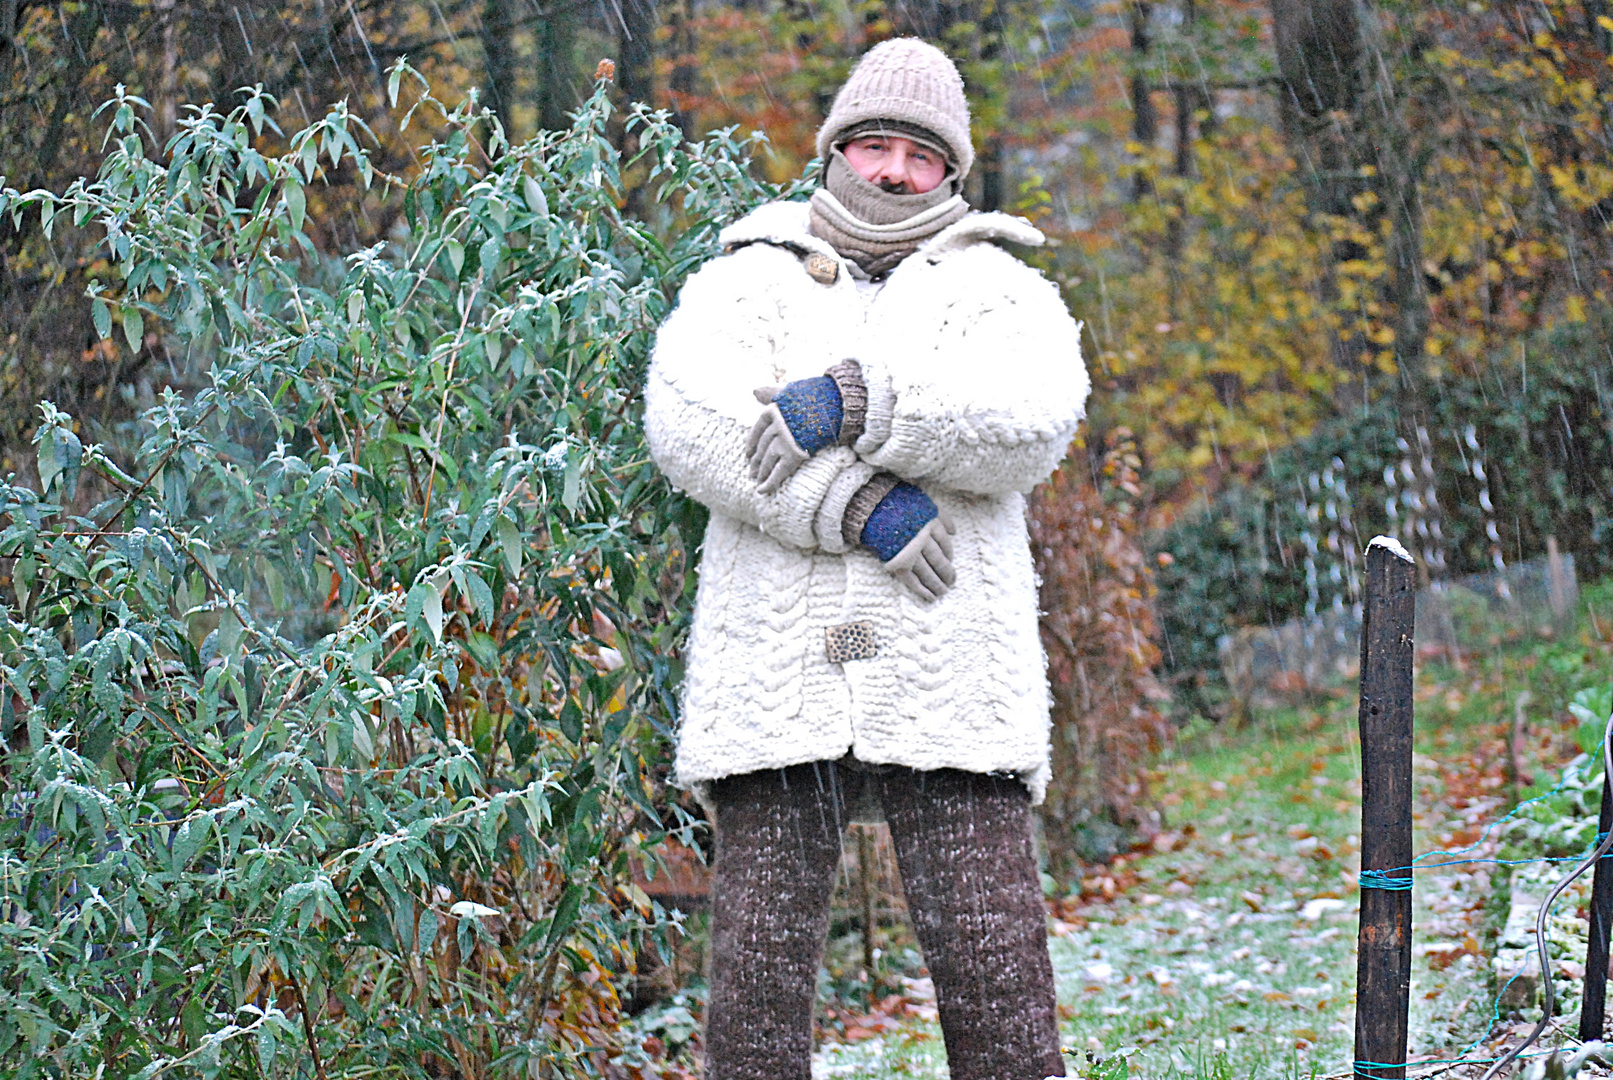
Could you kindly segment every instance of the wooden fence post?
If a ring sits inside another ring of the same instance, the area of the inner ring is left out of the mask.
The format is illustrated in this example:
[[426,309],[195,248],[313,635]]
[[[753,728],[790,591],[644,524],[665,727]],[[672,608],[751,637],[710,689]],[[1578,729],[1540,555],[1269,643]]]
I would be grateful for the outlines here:
[[[1590,912],[1589,940],[1587,949],[1582,1009],[1578,1037],[1583,1042],[1602,1039],[1604,1023],[1606,982],[1608,973],[1610,929],[1613,925],[1613,858],[1603,857],[1595,867]],[[1598,833],[1604,835],[1613,829],[1613,777],[1605,774],[1601,800]]]
[[1399,542],[1379,535],[1368,545],[1365,613],[1361,633],[1361,687],[1358,719],[1362,765],[1362,869],[1355,1041],[1355,1076],[1372,1080],[1404,1080],[1407,1048],[1411,958],[1412,766],[1415,565]]

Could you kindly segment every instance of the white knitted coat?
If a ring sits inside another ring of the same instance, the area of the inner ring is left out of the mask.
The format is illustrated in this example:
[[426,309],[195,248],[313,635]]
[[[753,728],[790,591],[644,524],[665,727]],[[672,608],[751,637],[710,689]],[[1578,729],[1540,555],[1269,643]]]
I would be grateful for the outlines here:
[[[730,251],[691,276],[657,338],[646,395],[646,432],[652,454],[671,482],[710,508],[684,688],[675,774],[698,792],[717,777],[853,755],[864,762],[1017,774],[1040,802],[1048,775],[1048,697],[1022,495],[1051,474],[1064,455],[1082,415],[1090,383],[1079,350],[1079,332],[1054,285],[991,241],[1039,244],[1043,236],[1029,224],[1003,214],[973,214],[937,234],[897,267],[871,302],[864,302],[846,266],[826,243],[809,235],[804,202],[764,205],[720,235]],[[745,438],[760,412],[753,388],[812,377],[847,357],[860,361],[869,392],[866,432],[854,446],[820,450],[772,495],[760,495],[746,468]],[[955,524],[956,585],[928,604],[907,592],[866,548],[846,549],[840,523],[849,497],[879,470],[921,485]],[[879,655],[838,665],[826,659],[825,628],[863,619],[873,624]],[[832,284],[819,283],[804,267],[812,252],[835,260],[841,269]]]

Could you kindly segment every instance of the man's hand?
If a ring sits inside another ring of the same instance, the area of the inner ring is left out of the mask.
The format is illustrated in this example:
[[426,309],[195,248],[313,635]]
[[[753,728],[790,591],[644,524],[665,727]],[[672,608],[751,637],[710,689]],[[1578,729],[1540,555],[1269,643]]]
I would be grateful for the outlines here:
[[867,395],[859,363],[847,359],[829,369],[823,376],[794,381],[783,387],[769,386],[755,389],[755,396],[766,408],[747,438],[746,451],[752,477],[763,494],[773,494],[811,455],[834,445],[851,445],[863,432]]
[[747,438],[746,449],[751,477],[758,482],[758,489],[766,495],[775,492],[810,456],[797,442],[779,406],[773,401],[780,391],[779,387],[761,387],[754,392],[757,399],[766,406]]
[[923,600],[934,602],[955,583],[956,577],[952,561],[953,551],[953,527],[949,518],[943,514],[932,520],[893,558],[884,564],[885,569]]
[[[847,512],[851,527],[859,529],[858,540],[880,558],[884,568],[922,600],[934,602],[956,581],[953,565],[953,524],[920,487],[882,472],[854,496]],[[859,509],[866,498],[879,498],[871,510]]]

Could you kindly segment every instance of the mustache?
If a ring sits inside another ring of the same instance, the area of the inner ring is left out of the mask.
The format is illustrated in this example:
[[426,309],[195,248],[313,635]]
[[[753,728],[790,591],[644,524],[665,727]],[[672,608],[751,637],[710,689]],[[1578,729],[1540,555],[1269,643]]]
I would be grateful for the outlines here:
[[880,180],[878,186],[887,193],[894,194],[908,194],[908,185],[904,182],[896,182],[889,180]]

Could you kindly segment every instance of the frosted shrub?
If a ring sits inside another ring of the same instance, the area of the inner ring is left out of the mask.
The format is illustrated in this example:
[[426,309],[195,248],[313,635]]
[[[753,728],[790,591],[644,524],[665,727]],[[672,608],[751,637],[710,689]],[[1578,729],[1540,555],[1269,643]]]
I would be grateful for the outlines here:
[[[154,334],[206,375],[196,394],[164,394],[127,450],[83,444],[71,418],[43,404],[38,435],[39,491],[0,481],[0,572],[10,571],[0,635],[0,1071],[16,1076],[559,1076],[599,1074],[618,1026],[619,992],[642,936],[662,916],[628,875],[673,816],[653,800],[675,678],[689,555],[701,522],[649,465],[636,418],[648,345],[684,274],[714,252],[716,226],[775,193],[747,177],[747,144],[722,135],[689,147],[663,116],[637,111],[638,171],[664,221],[659,231],[627,216],[603,83],[570,127],[513,147],[483,110],[441,106],[401,63],[388,89],[419,92],[402,125],[431,121],[412,176],[383,176],[369,161],[370,131],[343,106],[281,140],[270,98],[253,91],[229,114],[195,108],[158,161],[147,156],[135,97],[114,100],[103,168],[62,193],[4,191],[0,212],[95,231],[105,270],[90,299],[99,333],[137,348]],[[356,169],[376,206],[399,212],[388,242],[333,259],[311,241],[323,176]],[[91,509],[74,497],[81,484],[109,496]]]

